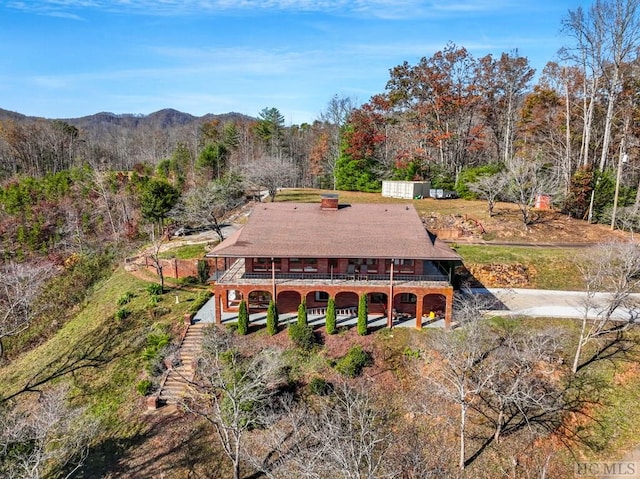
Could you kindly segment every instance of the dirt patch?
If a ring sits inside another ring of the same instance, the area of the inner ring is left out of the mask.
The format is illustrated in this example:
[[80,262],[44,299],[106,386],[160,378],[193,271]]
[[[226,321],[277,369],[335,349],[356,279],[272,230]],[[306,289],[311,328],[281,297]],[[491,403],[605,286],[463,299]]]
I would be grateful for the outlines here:
[[493,216],[489,216],[484,202],[461,200],[440,200],[418,206],[425,228],[436,233],[440,231],[446,232],[447,236],[443,236],[446,240],[453,230],[458,231],[457,238],[450,239],[460,242],[486,241],[543,244],[593,244],[613,240],[627,238],[629,234],[618,230],[612,231],[607,225],[592,224],[555,211],[536,210],[537,221],[526,228],[516,205],[501,202],[496,206]]
[[534,284],[535,268],[533,265],[525,265],[517,263],[513,264],[489,263],[485,264],[467,264],[456,269],[456,274],[463,285],[473,288],[487,287],[502,288],[525,288],[530,287]]

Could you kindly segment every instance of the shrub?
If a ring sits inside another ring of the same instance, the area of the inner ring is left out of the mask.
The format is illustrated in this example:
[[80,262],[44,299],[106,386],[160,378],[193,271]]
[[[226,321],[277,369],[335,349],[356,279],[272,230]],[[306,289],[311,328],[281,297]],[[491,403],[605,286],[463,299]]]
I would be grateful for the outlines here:
[[419,359],[420,357],[420,350],[416,349],[412,349],[412,348],[408,346],[403,350],[403,355],[408,358],[415,359]]
[[119,306],[123,306],[127,304],[134,298],[134,294],[131,292],[126,292],[118,299],[117,304]]
[[129,317],[131,313],[131,311],[126,308],[122,308],[118,309],[115,314],[115,319],[119,320],[117,321],[122,321]]
[[359,300],[358,310],[357,329],[358,334],[362,336],[367,335],[367,318],[368,314],[367,301],[367,295],[363,294]]
[[159,301],[159,297],[156,295],[151,295],[147,303],[147,307],[150,309],[155,308],[157,305]]
[[163,353],[169,344],[170,340],[170,336],[167,332],[151,332],[147,337],[147,345],[142,352],[142,357],[146,363],[146,368],[149,373],[154,375],[160,371],[158,366],[162,359]]
[[209,264],[204,260],[198,260],[197,264],[197,268],[198,278],[201,284],[206,284],[209,277]]
[[332,296],[328,301],[327,305],[326,318],[326,330],[328,334],[336,334],[336,315],[335,300]]
[[290,338],[294,343],[298,347],[305,350],[311,350],[316,343],[315,338],[314,332],[312,327],[306,324],[293,323],[288,326],[288,334]]
[[162,286],[158,283],[152,283],[148,285],[146,289],[149,294],[154,296],[158,296],[163,294],[163,290]]
[[268,306],[266,324],[268,334],[273,335],[277,334],[278,330],[278,315],[275,302],[271,300]]
[[310,382],[308,387],[311,393],[317,395],[321,396],[325,396],[329,394],[332,389],[332,385],[324,379],[319,377],[314,377]]
[[239,307],[237,327],[237,332],[241,335],[245,335],[248,333],[249,323],[249,316],[246,302],[243,298],[240,302]]
[[151,380],[147,379],[142,379],[136,386],[136,388],[139,394],[143,396],[148,396],[151,392],[153,389],[153,383]]
[[335,365],[335,369],[342,375],[350,378],[354,378],[360,375],[364,367],[368,366],[372,364],[372,358],[370,354],[362,349],[361,345],[354,345],[349,350],[346,355],[336,361]]

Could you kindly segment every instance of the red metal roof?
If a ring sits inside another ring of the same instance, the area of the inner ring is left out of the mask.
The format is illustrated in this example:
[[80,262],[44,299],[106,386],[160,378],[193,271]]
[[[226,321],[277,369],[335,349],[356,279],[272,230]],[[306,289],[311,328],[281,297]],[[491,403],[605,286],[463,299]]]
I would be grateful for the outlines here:
[[443,242],[427,232],[412,204],[362,204],[340,205],[337,210],[323,210],[318,203],[273,202],[256,204],[246,224],[237,232],[215,247],[207,256],[252,257],[379,258],[453,260],[459,260],[460,256]]

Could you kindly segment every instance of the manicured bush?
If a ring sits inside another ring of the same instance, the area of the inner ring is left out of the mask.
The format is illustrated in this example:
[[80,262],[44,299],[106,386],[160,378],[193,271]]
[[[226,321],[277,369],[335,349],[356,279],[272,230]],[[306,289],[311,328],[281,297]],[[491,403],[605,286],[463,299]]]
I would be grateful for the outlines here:
[[238,314],[237,329],[238,334],[242,335],[246,335],[248,333],[249,323],[249,316],[246,301],[243,299],[240,301]]
[[312,327],[306,324],[293,323],[288,326],[288,332],[289,336],[297,347],[306,350],[311,350],[316,343],[315,338],[314,332]]
[[362,372],[363,368],[372,364],[372,359],[371,354],[363,350],[360,345],[354,345],[349,350],[346,355],[336,361],[335,368],[338,372],[344,376],[351,378],[359,376]]
[[337,320],[336,313],[335,300],[332,296],[328,301],[327,305],[326,316],[326,330],[328,334],[336,334],[336,318]]
[[357,329],[358,334],[362,336],[367,335],[367,318],[368,314],[367,299],[367,295],[363,294],[359,300],[358,310]]
[[277,334],[278,330],[278,315],[275,302],[271,300],[268,306],[266,324],[268,334],[273,335]]
[[300,325],[305,326],[309,323],[308,322],[306,307],[306,301],[304,300],[299,304],[298,308],[297,323]]

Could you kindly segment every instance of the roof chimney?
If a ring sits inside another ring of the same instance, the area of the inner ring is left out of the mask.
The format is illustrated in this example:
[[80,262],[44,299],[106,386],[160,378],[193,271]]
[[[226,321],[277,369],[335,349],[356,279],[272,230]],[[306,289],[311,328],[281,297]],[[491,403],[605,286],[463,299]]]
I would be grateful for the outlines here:
[[327,193],[321,195],[321,210],[338,210],[338,194]]

